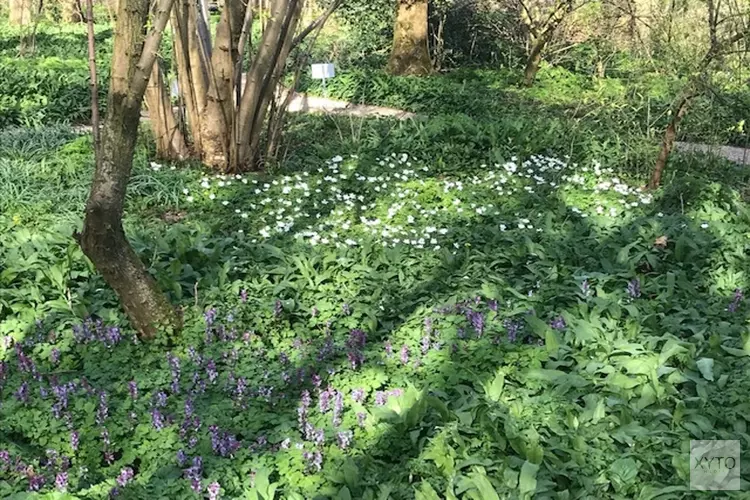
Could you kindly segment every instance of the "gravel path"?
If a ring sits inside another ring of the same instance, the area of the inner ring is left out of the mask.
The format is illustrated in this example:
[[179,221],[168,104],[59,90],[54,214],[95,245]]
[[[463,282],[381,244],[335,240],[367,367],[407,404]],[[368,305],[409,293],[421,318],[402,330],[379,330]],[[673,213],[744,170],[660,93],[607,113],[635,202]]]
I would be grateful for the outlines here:
[[723,157],[730,161],[743,165],[750,164],[750,149],[730,146],[715,145],[681,142],[675,142],[675,148],[681,152],[693,153],[695,152],[711,154]]

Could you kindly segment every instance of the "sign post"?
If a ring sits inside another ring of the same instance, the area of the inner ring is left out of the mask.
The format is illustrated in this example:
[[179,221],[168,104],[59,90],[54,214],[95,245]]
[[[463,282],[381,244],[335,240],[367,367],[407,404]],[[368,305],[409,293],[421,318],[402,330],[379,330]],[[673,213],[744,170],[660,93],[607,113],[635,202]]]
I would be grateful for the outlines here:
[[318,64],[312,64],[311,66],[312,78],[322,80],[323,92],[324,97],[328,97],[327,96],[326,80],[335,76],[335,71],[334,64],[330,63],[322,63]]

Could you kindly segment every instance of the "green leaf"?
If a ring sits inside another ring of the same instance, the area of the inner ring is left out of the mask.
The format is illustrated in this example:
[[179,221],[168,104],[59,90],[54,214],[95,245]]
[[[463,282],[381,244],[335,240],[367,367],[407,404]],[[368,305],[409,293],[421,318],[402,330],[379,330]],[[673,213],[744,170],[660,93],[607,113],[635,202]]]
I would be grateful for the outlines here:
[[701,374],[706,380],[713,381],[714,379],[713,369],[714,365],[714,360],[711,358],[701,358],[695,362]]
[[539,470],[539,465],[526,461],[522,466],[519,478],[519,492],[521,498],[531,498],[536,490],[537,486],[537,474]]
[[616,492],[624,492],[628,490],[631,485],[633,485],[638,474],[639,468],[639,464],[633,459],[629,457],[619,459],[612,463],[610,467],[610,480]]
[[471,475],[471,479],[473,484],[480,494],[480,498],[484,500],[500,500],[500,498],[489,480],[485,474],[476,472]]
[[498,371],[490,384],[485,385],[485,393],[488,399],[494,402],[499,402],[504,388],[505,376],[502,371]]
[[441,500],[440,497],[434,489],[429,482],[423,480],[420,485],[419,489],[415,491],[415,500]]

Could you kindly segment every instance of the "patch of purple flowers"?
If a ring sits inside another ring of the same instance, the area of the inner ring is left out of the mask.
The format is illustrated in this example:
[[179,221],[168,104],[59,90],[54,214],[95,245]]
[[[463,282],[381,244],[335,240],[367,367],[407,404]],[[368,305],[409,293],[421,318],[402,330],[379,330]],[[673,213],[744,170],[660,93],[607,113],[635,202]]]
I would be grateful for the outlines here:
[[627,291],[628,295],[632,298],[639,298],[641,295],[641,287],[640,282],[638,278],[632,278],[628,283],[627,287]]

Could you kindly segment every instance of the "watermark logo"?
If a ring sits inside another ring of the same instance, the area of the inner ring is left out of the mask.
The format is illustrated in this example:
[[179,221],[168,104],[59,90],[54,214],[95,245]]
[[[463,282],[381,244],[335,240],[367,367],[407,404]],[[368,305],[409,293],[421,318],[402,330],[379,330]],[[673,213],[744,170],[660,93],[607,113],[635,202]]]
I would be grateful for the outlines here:
[[740,440],[690,440],[690,490],[740,490],[741,483],[740,476]]

